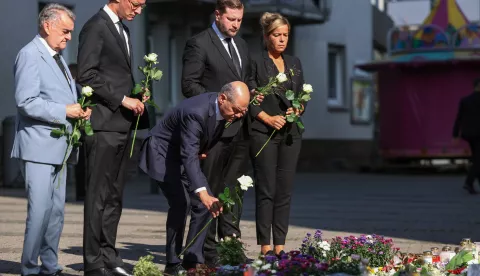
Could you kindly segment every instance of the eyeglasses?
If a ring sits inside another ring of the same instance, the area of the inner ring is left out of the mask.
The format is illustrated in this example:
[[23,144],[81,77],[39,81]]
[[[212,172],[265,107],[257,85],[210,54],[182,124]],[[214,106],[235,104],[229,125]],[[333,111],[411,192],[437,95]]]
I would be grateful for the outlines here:
[[133,10],[138,10],[136,9],[141,8],[142,10],[146,8],[146,4],[140,4],[136,2],[131,2],[133,1],[129,0],[130,5],[131,5]]

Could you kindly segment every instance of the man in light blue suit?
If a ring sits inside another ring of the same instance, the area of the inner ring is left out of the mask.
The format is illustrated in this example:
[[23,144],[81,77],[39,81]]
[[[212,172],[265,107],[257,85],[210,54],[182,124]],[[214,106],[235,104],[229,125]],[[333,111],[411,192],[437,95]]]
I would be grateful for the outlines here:
[[[28,199],[28,210],[21,263],[21,275],[62,275],[57,253],[64,220],[65,190],[66,169],[61,171],[61,167],[67,148],[66,137],[56,138],[51,136],[51,131],[65,124],[70,132],[72,128],[69,118],[89,118],[91,110],[84,111],[77,102],[77,92],[75,84],[66,64],[59,52],[65,48],[73,30],[75,17],[73,13],[62,5],[54,4],[49,4],[41,12],[39,18],[39,34],[19,52],[16,59],[14,71],[15,81],[15,98],[17,107],[16,134],[11,156],[18,159],[21,163],[21,169],[25,180]],[[40,256],[41,265],[37,264]]]

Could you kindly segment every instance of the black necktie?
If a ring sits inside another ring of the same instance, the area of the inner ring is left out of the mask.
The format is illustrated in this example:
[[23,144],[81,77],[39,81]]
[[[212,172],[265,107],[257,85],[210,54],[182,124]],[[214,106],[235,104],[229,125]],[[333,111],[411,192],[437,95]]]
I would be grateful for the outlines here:
[[241,77],[241,70],[239,58],[235,49],[232,43],[232,38],[225,38],[225,40],[228,44],[229,52],[236,70],[237,70],[238,75]]
[[67,72],[62,62],[59,54],[55,54],[53,57],[55,60],[61,71],[64,75],[68,83],[70,84],[70,80],[68,76]]
[[120,21],[117,23],[119,27],[119,34],[124,46],[125,46],[126,51],[127,49],[127,54],[129,54],[128,47],[125,36],[124,31],[123,25],[121,21]]

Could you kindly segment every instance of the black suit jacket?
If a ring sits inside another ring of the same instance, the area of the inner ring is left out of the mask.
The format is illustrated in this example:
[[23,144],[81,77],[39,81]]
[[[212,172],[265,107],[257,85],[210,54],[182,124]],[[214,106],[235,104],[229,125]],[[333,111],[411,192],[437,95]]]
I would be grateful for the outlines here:
[[[128,132],[132,126],[132,122],[136,119],[132,111],[125,108],[121,105],[124,96],[130,96],[134,85],[134,80],[131,67],[132,59],[122,42],[117,28],[105,11],[102,9],[85,23],[81,31],[79,37],[78,64],[78,72],[77,81],[83,86],[89,85],[95,90],[90,100],[97,105],[92,108],[91,122],[94,130],[102,131]],[[148,127],[148,115],[146,111],[141,119],[139,129]],[[129,30],[124,24],[123,26],[129,38],[129,46],[131,54],[133,54]]]
[[[182,82],[182,93],[187,98],[207,92],[220,91],[223,85],[235,81],[241,81],[247,84],[252,89],[253,81],[251,73],[250,57],[247,44],[244,40],[239,37],[234,37],[233,39],[238,50],[241,61],[242,69],[241,77],[236,71],[231,58],[218,36],[212,27],[209,28],[190,38],[187,42],[184,50],[183,59]],[[235,122],[228,128],[224,132],[224,137],[232,137],[237,133],[241,126],[243,121],[247,122],[246,129],[249,130],[248,120],[242,119]]]
[[207,180],[200,167],[199,155],[202,153],[207,153],[215,144],[219,139],[224,128],[224,121],[218,123],[220,131],[215,132],[216,120],[216,113],[215,100],[217,97],[217,93],[206,93],[187,99],[183,101],[164,116],[150,131],[142,146],[140,161],[140,168],[152,178],[158,181],[172,183],[178,182],[180,186],[180,175],[185,172],[190,182],[190,192],[202,187],[206,187],[210,194],[211,194]]
[[[250,114],[252,118],[252,128],[260,132],[267,133],[273,131],[273,129],[255,117],[262,111],[271,116],[280,115],[284,115],[289,107],[292,107],[292,103],[285,97],[285,89],[277,89],[275,94],[271,94],[265,97],[263,102],[259,106],[251,105],[250,108]],[[255,88],[265,86],[269,81],[271,77],[275,77],[279,73],[271,58],[268,56],[268,52],[265,49],[261,54],[252,58],[252,73],[255,83]],[[297,94],[302,91],[304,82],[303,72],[300,60],[296,57],[284,54],[282,55],[285,65],[285,73],[289,79],[284,84],[284,86],[290,88]],[[298,128],[296,124],[287,127],[290,133],[302,133],[303,131]]]
[[473,92],[473,93],[461,99],[459,105],[457,114],[455,122],[453,129],[453,137],[461,137],[467,140],[474,139],[480,139],[480,92]]

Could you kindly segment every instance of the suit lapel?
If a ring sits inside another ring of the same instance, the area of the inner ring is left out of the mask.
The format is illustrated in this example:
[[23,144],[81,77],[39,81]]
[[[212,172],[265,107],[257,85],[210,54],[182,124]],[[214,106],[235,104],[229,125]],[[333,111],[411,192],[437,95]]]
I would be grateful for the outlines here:
[[[105,19],[107,26],[115,38],[122,51],[127,62],[130,67],[130,56],[129,58],[128,52],[120,36],[119,32],[117,28],[114,24],[111,19],[106,12],[102,9],[100,11],[100,15]],[[130,39],[129,37],[129,41],[130,43]]]
[[230,56],[224,46],[222,42],[213,29],[214,28],[209,27],[209,32],[212,41],[223,58],[230,68],[233,73],[240,78],[242,77],[237,75],[239,74],[237,73],[232,60]]
[[63,57],[64,56],[60,56],[62,62],[66,70],[68,76],[70,80],[70,84],[69,84],[71,91],[75,98],[76,98],[76,92],[75,81],[74,81],[70,71],[67,64],[66,63]]
[[[40,40],[41,39],[35,38],[34,42],[39,50],[41,54],[42,58],[51,68],[57,77],[59,81],[65,85],[67,87],[71,89],[71,88],[63,73],[60,69],[53,57],[50,54],[46,48]],[[68,68],[67,66],[66,69]]]

